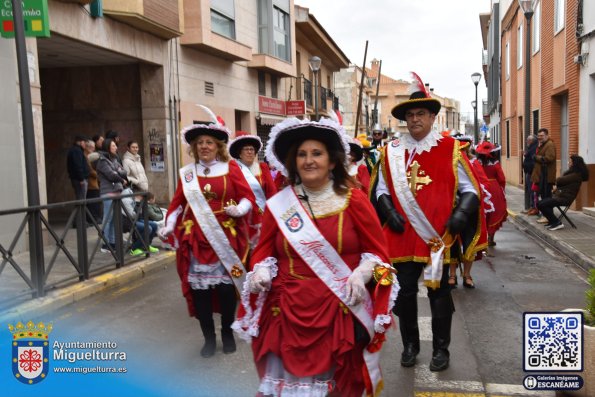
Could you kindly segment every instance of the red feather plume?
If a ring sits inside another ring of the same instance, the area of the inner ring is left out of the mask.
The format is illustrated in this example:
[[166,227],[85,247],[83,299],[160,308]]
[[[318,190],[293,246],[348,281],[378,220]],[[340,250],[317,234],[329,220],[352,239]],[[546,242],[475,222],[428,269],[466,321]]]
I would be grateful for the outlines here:
[[411,75],[413,79],[414,80],[412,84],[413,92],[419,91],[424,93],[427,98],[431,97],[426,89],[425,85],[421,79],[415,72],[411,71]]

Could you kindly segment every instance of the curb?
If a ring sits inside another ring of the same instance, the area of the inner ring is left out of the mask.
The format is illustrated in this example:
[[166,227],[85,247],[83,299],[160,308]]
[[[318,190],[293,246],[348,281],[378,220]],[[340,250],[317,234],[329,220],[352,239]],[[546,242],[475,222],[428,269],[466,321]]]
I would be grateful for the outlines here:
[[508,209],[508,212],[515,224],[525,229],[528,233],[546,243],[575,263],[582,269],[587,272],[595,268],[595,260],[577,250],[569,244],[561,240],[555,238],[551,235],[542,231],[523,217]]
[[175,252],[166,252],[155,259],[152,257],[134,264],[110,271],[96,276],[88,280],[49,292],[45,297],[34,299],[6,310],[0,313],[0,324],[11,323],[18,321],[26,322],[32,318],[36,318],[50,311],[56,310],[63,307],[83,299],[112,287],[126,284],[132,281],[140,279],[153,272],[165,269],[175,261]]

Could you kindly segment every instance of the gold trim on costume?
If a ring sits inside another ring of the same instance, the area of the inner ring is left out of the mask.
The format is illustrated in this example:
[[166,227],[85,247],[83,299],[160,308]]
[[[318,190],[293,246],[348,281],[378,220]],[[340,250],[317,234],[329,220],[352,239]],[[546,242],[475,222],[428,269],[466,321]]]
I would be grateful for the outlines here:
[[294,277],[301,280],[305,280],[309,278],[306,277],[295,273],[294,269],[294,265],[293,258],[291,255],[289,248],[289,244],[287,240],[288,239],[283,238],[283,245],[285,253],[289,260],[289,274]]
[[339,213],[339,216],[337,228],[337,236],[338,246],[337,251],[340,255],[342,253],[343,243],[343,223],[344,213],[343,211]]

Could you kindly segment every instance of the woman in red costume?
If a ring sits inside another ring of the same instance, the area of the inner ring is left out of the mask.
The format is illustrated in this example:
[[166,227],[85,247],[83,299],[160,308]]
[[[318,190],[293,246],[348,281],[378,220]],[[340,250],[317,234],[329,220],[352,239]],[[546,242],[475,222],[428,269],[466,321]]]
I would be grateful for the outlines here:
[[362,144],[359,140],[354,138],[350,140],[349,144],[350,148],[350,153],[349,155],[351,163],[348,169],[349,175],[355,179],[359,188],[367,195],[368,195],[370,180],[370,175],[367,166],[361,161],[363,158],[363,148]]
[[216,338],[213,311],[221,312],[221,330],[224,353],[231,353],[237,350],[231,326],[235,318],[237,299],[245,273],[243,263],[247,257],[249,248],[247,227],[244,218],[252,209],[255,201],[254,196],[237,164],[229,161],[226,143],[229,138],[229,130],[218,122],[209,125],[197,124],[183,128],[182,134],[195,161],[179,170],[181,178],[167,213],[166,226],[160,230],[160,238],[173,238],[172,245],[177,248],[176,257],[178,274],[181,280],[183,294],[186,299],[190,316],[195,316],[199,321],[206,342],[200,351],[201,357],[212,357],[216,349]]
[[326,118],[318,122],[289,119],[273,127],[266,151],[268,161],[285,175],[290,184],[266,203],[261,239],[252,256],[237,321],[233,327],[244,339],[251,340],[254,358],[260,380],[259,396],[361,396],[364,391],[369,395],[377,395],[383,386],[377,360],[385,330],[392,321],[390,311],[398,290],[389,266],[381,227],[367,196],[359,189],[350,187],[353,182],[347,173],[349,145],[338,124]]
[[506,180],[500,164],[494,154],[500,149],[495,147],[492,143],[485,141],[478,145],[476,149],[477,159],[482,165],[485,173],[489,181],[489,186],[485,186],[491,195],[491,200],[494,205],[494,211],[486,213],[486,221],[488,232],[488,246],[496,246],[494,239],[496,231],[500,228],[507,217],[507,206],[505,192]]
[[471,136],[460,134],[450,135],[461,143],[461,147],[465,152],[469,158],[473,174],[479,183],[481,203],[478,210],[482,212],[479,218],[481,222],[479,239],[472,249],[468,249],[474,237],[474,231],[468,230],[476,227],[465,228],[460,235],[461,241],[454,244],[451,250],[451,260],[448,284],[455,289],[457,284],[456,268],[460,261],[462,264],[462,269],[463,287],[472,289],[476,286],[470,273],[474,261],[482,260],[483,256],[483,251],[487,246],[486,214],[494,211],[494,206],[491,200],[491,195],[486,187],[490,184],[489,180],[485,174],[482,166],[470,152],[471,145],[474,139]]
[[268,165],[263,162],[258,163],[258,153],[262,147],[262,143],[260,139],[257,135],[252,135],[244,131],[236,131],[236,138],[228,144],[229,153],[235,160],[242,171],[247,182],[254,194],[256,199],[256,204],[248,219],[250,242],[252,248],[256,246],[260,235],[260,231],[266,200],[271,197],[277,192],[277,188],[274,183]]

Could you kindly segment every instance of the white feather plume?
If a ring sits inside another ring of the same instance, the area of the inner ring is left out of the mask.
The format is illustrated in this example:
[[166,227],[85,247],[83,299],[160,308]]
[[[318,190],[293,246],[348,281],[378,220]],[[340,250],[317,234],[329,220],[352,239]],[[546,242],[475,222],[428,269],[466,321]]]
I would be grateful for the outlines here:
[[217,125],[220,125],[216,115],[207,107],[201,104],[195,104],[200,107],[208,114],[211,119],[212,122]]

